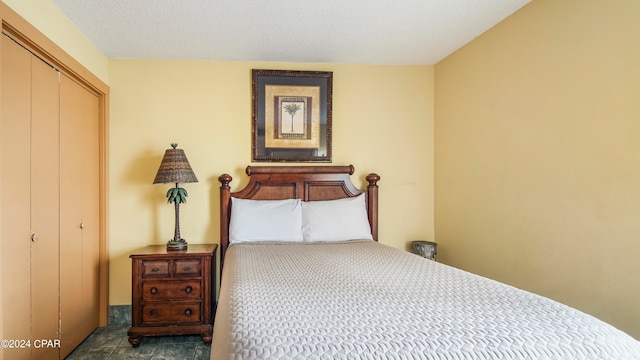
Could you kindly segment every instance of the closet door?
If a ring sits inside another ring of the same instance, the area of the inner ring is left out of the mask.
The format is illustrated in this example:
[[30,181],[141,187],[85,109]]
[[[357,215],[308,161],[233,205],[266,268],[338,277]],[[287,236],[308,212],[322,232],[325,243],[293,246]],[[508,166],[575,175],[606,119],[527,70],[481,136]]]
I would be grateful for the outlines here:
[[[59,180],[59,74],[56,70],[36,57],[31,55],[32,70],[31,105],[31,227],[32,235],[31,256],[31,339],[59,339],[59,307],[56,299],[59,293],[58,271],[59,265]],[[32,345],[32,359],[58,359],[59,348],[37,348]]]
[[[2,313],[3,339],[27,339],[31,338],[30,325],[30,235],[31,230],[30,217],[30,187],[31,169],[30,165],[31,61],[31,54],[12,41],[2,36],[3,47],[2,56],[2,94],[0,134],[0,194],[0,223],[2,254],[2,288],[3,304]],[[21,349],[8,349],[1,349],[5,359],[30,359],[30,351]]]
[[60,245],[60,292],[61,339],[62,343],[61,355],[65,356],[98,326],[99,316],[99,164],[99,101],[97,97],[82,86],[64,75],[60,77],[60,167],[61,177],[60,192],[61,200],[60,224],[61,228]]
[[[7,339],[58,339],[58,307],[59,183],[58,160],[58,89],[58,72],[11,40],[3,36],[2,72],[3,76],[2,103],[1,173],[2,213],[3,279],[3,337]],[[55,348],[38,349],[33,346],[20,349],[7,349],[4,354],[6,359],[22,358],[57,359],[59,351]]]

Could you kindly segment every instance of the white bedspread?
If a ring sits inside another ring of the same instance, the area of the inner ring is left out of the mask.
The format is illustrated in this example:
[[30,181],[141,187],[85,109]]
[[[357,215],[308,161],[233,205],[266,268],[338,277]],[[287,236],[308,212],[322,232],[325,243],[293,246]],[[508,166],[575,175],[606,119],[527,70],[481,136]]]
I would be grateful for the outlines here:
[[226,255],[219,303],[214,328],[211,359],[573,359],[640,359],[640,343],[621,331],[593,317],[549,299],[392,248],[370,241],[335,244],[243,244],[230,246]]

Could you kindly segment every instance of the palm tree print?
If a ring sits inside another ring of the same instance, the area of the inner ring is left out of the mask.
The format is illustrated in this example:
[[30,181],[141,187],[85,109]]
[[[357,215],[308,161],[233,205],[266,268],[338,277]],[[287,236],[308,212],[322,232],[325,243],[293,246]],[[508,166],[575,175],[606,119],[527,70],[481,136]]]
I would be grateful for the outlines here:
[[291,132],[293,132],[293,127],[294,117],[297,112],[302,108],[299,104],[295,103],[290,103],[283,106],[286,112],[290,114],[291,118]]

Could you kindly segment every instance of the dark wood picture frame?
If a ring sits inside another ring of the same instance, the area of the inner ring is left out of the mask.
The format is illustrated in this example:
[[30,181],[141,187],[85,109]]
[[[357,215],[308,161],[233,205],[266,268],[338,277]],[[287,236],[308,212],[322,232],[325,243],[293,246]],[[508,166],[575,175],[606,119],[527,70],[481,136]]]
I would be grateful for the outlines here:
[[256,162],[331,162],[332,136],[332,72],[309,71],[269,70],[252,69],[252,160]]

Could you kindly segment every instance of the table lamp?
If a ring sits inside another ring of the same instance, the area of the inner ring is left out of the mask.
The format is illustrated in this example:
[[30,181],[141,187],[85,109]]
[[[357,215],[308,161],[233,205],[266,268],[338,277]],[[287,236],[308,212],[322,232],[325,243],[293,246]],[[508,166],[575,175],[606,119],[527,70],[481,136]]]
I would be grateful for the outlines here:
[[178,143],[171,143],[172,148],[166,150],[163,158],[153,183],[158,184],[175,183],[175,187],[168,190],[167,195],[168,203],[174,203],[175,207],[175,230],[173,239],[169,240],[167,244],[167,250],[186,250],[188,245],[185,239],[181,238],[180,232],[179,215],[179,207],[180,203],[186,203],[186,199],[188,195],[186,189],[179,187],[179,183],[192,183],[198,181],[189,163],[183,150],[177,148]]

